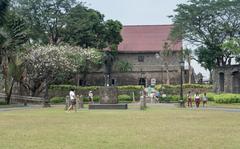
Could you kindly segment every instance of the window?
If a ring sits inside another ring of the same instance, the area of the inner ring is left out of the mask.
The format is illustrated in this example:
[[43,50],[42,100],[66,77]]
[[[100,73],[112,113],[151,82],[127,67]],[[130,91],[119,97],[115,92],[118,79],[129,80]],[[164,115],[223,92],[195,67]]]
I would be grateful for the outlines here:
[[144,56],[138,56],[138,62],[144,62]]

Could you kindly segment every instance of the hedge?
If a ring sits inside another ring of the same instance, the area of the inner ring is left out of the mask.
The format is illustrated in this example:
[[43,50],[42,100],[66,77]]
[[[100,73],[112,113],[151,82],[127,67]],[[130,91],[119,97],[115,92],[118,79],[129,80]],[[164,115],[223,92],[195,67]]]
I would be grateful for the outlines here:
[[[94,91],[99,89],[101,87],[99,86],[86,86],[86,87],[71,85],[50,85],[49,89],[54,90],[63,90],[67,91],[65,90],[69,91],[70,89],[81,90],[90,90]],[[120,90],[141,90],[145,87],[138,85],[130,85],[126,86],[115,86]]]
[[216,94],[214,97],[214,101],[217,103],[223,103],[227,104],[232,103],[240,103],[240,94]]
[[54,97],[50,99],[50,103],[54,104],[61,103],[65,103],[65,98],[63,97]]
[[118,101],[121,102],[131,102],[132,101],[132,97],[128,95],[124,94],[122,95],[118,95]]
[[90,90],[94,91],[98,89],[100,87],[98,86],[86,86],[86,87],[71,85],[50,85],[49,89],[52,90],[65,90],[66,91],[67,90],[68,91],[72,89],[79,90]]

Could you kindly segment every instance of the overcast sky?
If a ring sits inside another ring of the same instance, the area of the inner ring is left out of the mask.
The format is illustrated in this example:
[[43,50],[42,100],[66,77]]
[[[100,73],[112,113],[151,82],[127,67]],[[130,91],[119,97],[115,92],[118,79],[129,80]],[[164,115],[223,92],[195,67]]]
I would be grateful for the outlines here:
[[[86,6],[95,9],[99,11],[103,14],[105,15],[105,19],[109,19],[118,20],[124,25],[153,25],[172,24],[172,23],[171,19],[167,17],[174,14],[174,10],[177,6],[175,5],[183,3],[187,3],[188,0],[165,0],[167,1],[161,0],[83,0],[83,2],[86,2]],[[193,62],[193,66],[195,70],[196,73],[201,72],[204,76],[208,78],[209,73],[202,68],[194,61]],[[186,44],[184,44],[184,47],[186,47]]]

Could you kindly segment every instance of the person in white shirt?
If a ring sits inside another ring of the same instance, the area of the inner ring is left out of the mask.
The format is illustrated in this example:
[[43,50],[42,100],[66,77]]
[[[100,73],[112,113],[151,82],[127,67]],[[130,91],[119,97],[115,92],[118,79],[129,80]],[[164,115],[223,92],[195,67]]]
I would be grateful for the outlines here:
[[92,91],[89,91],[89,95],[88,93],[89,99],[89,103],[93,103],[91,104],[95,103],[93,101],[93,95]]
[[205,92],[202,98],[203,102],[203,107],[205,107],[207,103],[208,99],[206,94]]
[[68,111],[69,111],[73,109],[74,106],[75,110],[76,113],[76,98],[74,89],[71,89],[69,93],[71,104],[69,108],[68,107]]

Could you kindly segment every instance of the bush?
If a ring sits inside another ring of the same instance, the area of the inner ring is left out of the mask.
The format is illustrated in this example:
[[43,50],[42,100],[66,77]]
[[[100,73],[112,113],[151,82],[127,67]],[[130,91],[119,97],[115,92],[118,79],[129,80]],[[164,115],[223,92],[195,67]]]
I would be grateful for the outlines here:
[[89,90],[95,91],[96,90],[100,87],[98,86],[88,86],[84,87],[80,86],[68,85],[50,85],[49,89],[52,90],[63,90],[67,91],[65,90],[69,91],[70,89],[81,90],[83,91],[86,90],[88,91]]
[[238,94],[216,94],[214,97],[214,101],[217,103],[223,103],[227,104],[232,103],[240,103],[240,95]]
[[54,104],[61,103],[65,103],[65,98],[63,97],[54,97],[50,99],[50,103]]
[[0,105],[6,105],[8,104],[4,101],[0,101]]
[[[171,96],[161,97],[160,98],[160,102],[164,102],[162,103],[166,102],[164,103],[174,102],[178,102],[180,100],[180,96],[178,95],[169,95]],[[186,101],[186,97],[183,97],[183,100]]]
[[138,85],[130,85],[126,86],[118,86],[116,87],[120,90],[140,90],[144,89],[144,86]]
[[128,95],[124,94],[122,95],[118,95],[118,101],[121,102],[127,102],[125,101],[130,102],[132,101],[132,97]]
[[[95,102],[99,102],[100,101],[100,97],[98,96],[93,96],[93,101]],[[87,96],[83,96],[82,98],[84,102],[89,102],[89,97]]]

